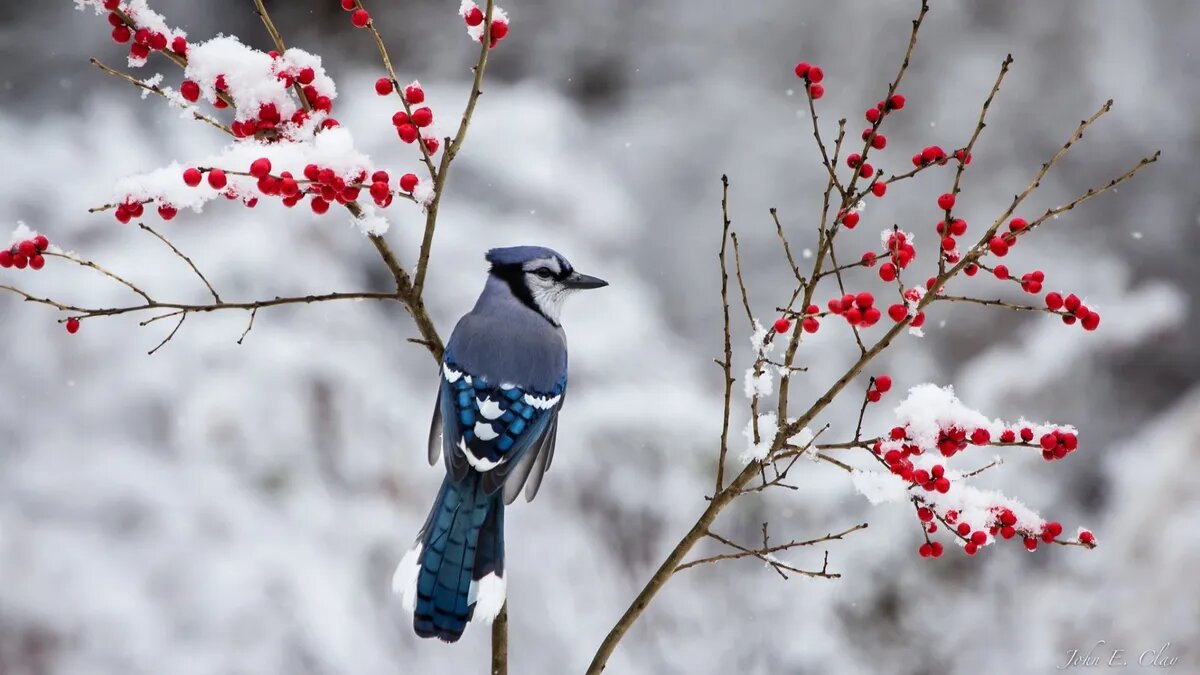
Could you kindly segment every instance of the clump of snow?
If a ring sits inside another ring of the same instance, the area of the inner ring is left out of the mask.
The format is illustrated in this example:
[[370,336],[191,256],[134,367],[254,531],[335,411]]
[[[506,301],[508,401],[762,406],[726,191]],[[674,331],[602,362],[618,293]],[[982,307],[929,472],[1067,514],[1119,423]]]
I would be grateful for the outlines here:
[[[767,458],[779,427],[776,413],[763,413],[756,418],[749,421],[742,432],[747,442],[747,447],[739,457],[743,464],[749,464],[753,462],[762,462]],[[754,442],[756,428],[760,442]]]
[[25,222],[19,220],[16,227],[12,233],[10,239],[6,248],[23,241],[30,240],[37,236],[38,232],[29,228]]
[[750,339],[752,347],[757,357],[761,358],[767,356],[773,351],[774,347],[773,341],[768,342],[769,329],[761,324],[758,319],[754,319],[753,326],[753,330]]
[[851,481],[856,491],[864,496],[874,505],[900,502],[908,499],[908,483],[895,474],[875,471],[854,470],[851,474]]
[[432,181],[423,181],[419,182],[414,188],[412,193],[417,202],[425,206],[430,205],[433,201],[436,193]]
[[986,429],[993,440],[998,440],[1005,429],[1030,427],[1036,438],[1053,431],[1076,432],[1073,426],[1047,423],[1033,423],[1021,418],[1015,425],[996,419],[991,419],[981,413],[966,406],[957,397],[952,386],[940,387],[929,382],[911,388],[907,397],[893,410],[899,425],[905,427],[912,444],[919,446],[923,451],[936,452],[941,431],[952,428],[968,430]]
[[761,398],[769,396],[774,392],[774,384],[772,376],[770,372],[766,370],[756,375],[754,367],[747,369],[743,378],[744,393],[747,399]]

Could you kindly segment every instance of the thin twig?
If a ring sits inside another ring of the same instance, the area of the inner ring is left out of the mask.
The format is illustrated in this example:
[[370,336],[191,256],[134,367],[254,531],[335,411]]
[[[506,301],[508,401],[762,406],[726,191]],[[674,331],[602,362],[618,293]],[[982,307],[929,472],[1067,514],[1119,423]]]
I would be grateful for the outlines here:
[[139,227],[153,235],[165,244],[180,258],[184,261],[201,280],[207,288],[217,304],[223,303],[221,298],[214,288],[189,257],[184,254],[172,243],[162,235],[144,223],[139,223]]
[[148,352],[148,355],[153,355],[174,337],[188,316],[188,311],[183,311],[179,321],[171,332],[155,347]]
[[237,341],[237,345],[241,345],[248,334],[252,329],[254,325],[254,321],[258,310],[257,306],[251,310],[249,321],[247,326]]
[[[90,62],[105,72],[144,90],[154,93],[173,103],[176,102],[163,89],[155,85],[150,85],[127,74],[116,70],[104,64],[95,58],[90,58]],[[203,114],[197,110],[191,110],[195,119],[206,123],[232,136],[234,135],[232,130],[227,126],[214,119]]]
[[422,297],[440,202],[449,173],[450,165],[456,157],[464,141],[479,97],[482,93],[482,83],[486,69],[491,48],[490,42],[494,4],[494,0],[487,0],[485,11],[484,26],[479,55],[475,67],[472,88],[457,131],[452,140],[446,144],[434,183],[434,195],[427,209],[426,223],[415,273],[415,280],[413,286],[413,295],[417,300]]
[[731,223],[728,212],[728,197],[729,181],[727,175],[721,175],[722,189],[721,209],[722,213],[722,231],[720,251],[718,256],[721,273],[721,296],[723,316],[724,360],[720,364],[723,370],[724,393],[722,427],[717,465],[716,486],[714,494],[719,493],[723,488],[725,463],[728,450],[728,436],[730,427],[733,379],[732,370],[731,326],[728,293],[729,279],[726,258],[727,245]]
[[42,255],[52,257],[56,257],[68,260],[77,264],[97,271],[122,284],[140,296],[148,303],[153,304],[154,302],[147,293],[126,279],[106,269],[91,261],[83,259],[68,253],[61,253],[46,251]]

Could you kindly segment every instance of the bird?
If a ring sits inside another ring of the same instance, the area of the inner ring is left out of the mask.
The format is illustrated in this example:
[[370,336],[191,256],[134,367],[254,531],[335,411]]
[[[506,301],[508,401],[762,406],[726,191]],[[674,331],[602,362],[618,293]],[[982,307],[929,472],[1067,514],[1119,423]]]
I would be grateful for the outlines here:
[[608,286],[602,279],[577,272],[563,255],[542,246],[518,246],[490,249],[485,257],[490,266],[485,285],[473,309],[460,319],[447,342],[441,362],[439,384],[427,446],[430,465],[444,462],[445,476],[431,510],[412,547],[404,556],[393,575],[393,591],[401,595],[404,609],[413,612],[413,631],[421,637],[456,643],[471,619],[490,623],[503,607],[506,597],[504,558],[504,509],[524,490],[527,502],[535,498],[555,451],[559,412],[565,399],[568,377],[567,340],[559,319],[565,299],[578,291]]

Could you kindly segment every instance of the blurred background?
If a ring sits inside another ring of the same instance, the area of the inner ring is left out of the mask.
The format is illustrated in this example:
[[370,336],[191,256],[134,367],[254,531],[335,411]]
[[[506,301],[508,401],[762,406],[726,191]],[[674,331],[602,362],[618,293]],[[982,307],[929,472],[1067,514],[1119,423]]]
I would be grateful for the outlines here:
[[[892,374],[897,389],[868,415],[868,430],[885,430],[904,389],[924,381],[953,385],[966,404],[998,417],[1058,420],[1081,428],[1081,451],[1055,464],[1021,452],[979,478],[1067,526],[1089,526],[1101,542],[1096,551],[1051,546],[1032,555],[1010,542],[969,559],[952,546],[941,560],[919,559],[920,530],[910,508],[869,506],[831,466],[803,465],[795,475],[799,489],[744,496],[721,516],[715,531],[752,545],[766,520],[776,541],[812,538],[868,520],[872,527],[830,547],[830,565],[842,580],[782,579],[752,560],[688,570],[672,580],[614,654],[609,673],[1048,673],[1101,640],[1135,659],[1169,641],[1177,673],[1200,672],[1200,472],[1200,399],[1194,254],[1200,244],[1200,204],[1192,159],[1200,144],[1200,5],[1183,1],[935,3],[902,90],[909,105],[887,121],[888,148],[873,163],[900,172],[923,145],[963,146],[1006,52],[1016,60],[966,174],[958,211],[976,227],[995,218],[1077,125],[1111,96],[1117,105],[1056,168],[1022,214],[1030,217],[1116,175],[1159,147],[1164,158],[1131,182],[1057,219],[1005,261],[1014,271],[1046,270],[1047,288],[1077,292],[1105,318],[1096,334],[1042,316],[1002,315],[977,306],[937,305],[922,338],[904,337],[870,372]],[[706,504],[720,429],[719,175],[726,172],[754,310],[768,323],[792,287],[767,209],[776,206],[797,254],[811,247],[824,179],[794,63],[802,58],[825,67],[824,133],[846,116],[851,137],[894,74],[918,3],[878,1],[756,3],[511,0],[512,33],[493,54],[484,95],[443,204],[426,300],[444,338],[480,290],[486,247],[519,243],[547,244],[613,286],[575,300],[564,316],[572,347],[572,397],[562,416],[558,456],[537,501],[508,510],[511,673],[580,673],[619,614]],[[488,630],[473,625],[457,646],[418,640],[389,588],[392,571],[420,527],[441,477],[423,458],[437,371],[399,305],[355,302],[263,310],[242,346],[243,313],[194,316],[158,354],[146,355],[172,327],[128,317],[89,320],[69,337],[50,310],[0,294],[0,674],[17,675],[476,673],[487,668]],[[204,302],[207,293],[186,267],[150,235],[85,209],[108,201],[117,178],[215,152],[226,139],[86,64],[89,56],[124,65],[104,19],[62,0],[0,3],[0,231],[24,221],[59,244],[131,278],[161,299]],[[346,217],[263,203],[253,211],[224,202],[158,227],[190,255],[227,299],[389,287],[387,269]],[[395,103],[372,92],[382,71],[368,35],[354,30],[334,0],[268,2],[287,43],[321,54],[339,85],[338,117],[393,176],[418,166],[389,124]],[[403,79],[419,77],[446,126],[465,102],[474,53],[452,0],[418,0],[371,7]],[[950,172],[933,170],[868,203],[859,228],[840,239],[846,259],[878,246],[878,231],[897,223],[928,245]],[[249,0],[158,0],[152,5],[199,40],[229,32],[264,50],[271,47]],[[87,306],[135,302],[126,289],[53,259],[41,273],[0,271],[0,282]],[[802,350],[797,415],[842,372],[855,352],[844,325],[831,320]],[[411,266],[424,220],[415,208],[397,201],[388,239]],[[860,398],[824,414],[829,440],[845,440]],[[977,277],[961,291],[1010,298],[1009,285]],[[745,322],[736,309],[738,376],[751,360]],[[799,568],[820,568],[821,549],[780,556]],[[139,75],[180,79],[174,66],[155,58]],[[853,286],[881,291],[874,273],[862,273]],[[912,278],[923,279],[931,263],[925,247]],[[739,392],[735,432],[748,415]]]

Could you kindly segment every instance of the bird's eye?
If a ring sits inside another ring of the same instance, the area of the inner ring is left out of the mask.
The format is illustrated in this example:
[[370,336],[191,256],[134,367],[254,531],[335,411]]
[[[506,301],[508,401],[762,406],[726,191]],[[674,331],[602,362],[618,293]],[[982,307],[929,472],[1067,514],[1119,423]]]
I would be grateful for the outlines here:
[[553,272],[547,268],[539,268],[533,272],[539,277],[545,279],[551,278],[553,276]]

